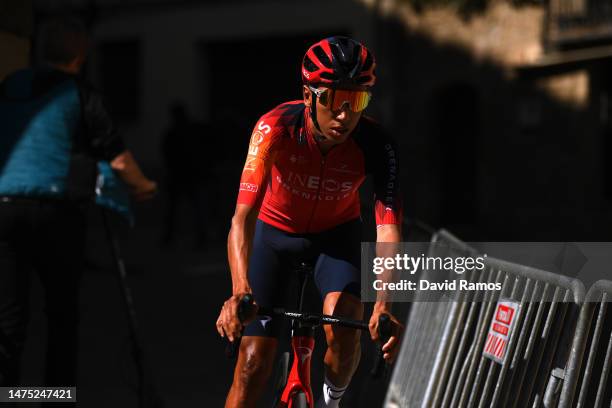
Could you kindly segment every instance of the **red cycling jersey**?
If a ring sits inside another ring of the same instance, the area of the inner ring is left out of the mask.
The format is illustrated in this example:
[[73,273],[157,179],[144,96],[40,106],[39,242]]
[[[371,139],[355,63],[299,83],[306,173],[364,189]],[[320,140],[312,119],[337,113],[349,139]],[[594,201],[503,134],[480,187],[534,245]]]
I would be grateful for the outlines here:
[[301,101],[293,101],[280,105],[260,118],[254,129],[241,179],[237,204],[258,205],[263,199],[258,218],[277,228],[292,233],[313,233],[324,231],[360,216],[359,188],[368,173],[373,175],[376,225],[401,224],[402,210],[399,186],[398,161],[394,144],[371,118],[363,116],[347,141],[332,148],[324,157],[321,153],[313,135],[307,128],[309,111]]

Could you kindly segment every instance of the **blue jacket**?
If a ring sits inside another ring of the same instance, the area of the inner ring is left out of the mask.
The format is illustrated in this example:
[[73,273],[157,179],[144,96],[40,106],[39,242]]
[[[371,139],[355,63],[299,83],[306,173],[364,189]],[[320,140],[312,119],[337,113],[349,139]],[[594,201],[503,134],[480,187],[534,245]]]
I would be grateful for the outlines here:
[[78,90],[75,82],[70,80],[61,81],[50,87],[43,93],[35,94],[33,89],[34,77],[34,70],[22,70],[11,77],[4,83],[3,96],[0,100],[0,127],[1,131],[0,142],[0,195],[21,196],[64,196],[67,191],[67,184],[74,138],[79,124],[81,112]]
[[[35,69],[30,68],[14,72],[0,84],[0,196],[44,197],[72,200],[91,200],[98,191],[96,199],[110,207],[121,207],[127,203],[117,203],[115,197],[102,196],[106,190],[100,187],[100,169],[108,169],[108,162],[125,150],[124,144],[105,107],[99,94],[78,78],[53,69]],[[104,174],[107,186],[112,182],[117,183],[112,172]]]

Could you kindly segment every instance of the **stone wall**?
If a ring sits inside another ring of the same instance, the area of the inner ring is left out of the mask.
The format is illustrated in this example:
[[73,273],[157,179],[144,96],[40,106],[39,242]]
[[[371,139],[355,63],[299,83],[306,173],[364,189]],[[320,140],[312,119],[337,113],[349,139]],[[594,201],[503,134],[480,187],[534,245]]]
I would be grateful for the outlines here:
[[424,219],[437,227],[448,227],[467,239],[490,239],[555,240],[603,239],[609,229],[610,207],[602,195],[605,159],[602,149],[602,127],[599,118],[600,90],[591,78],[598,69],[597,64],[575,64],[570,67],[536,65],[542,54],[543,9],[534,6],[515,8],[502,1],[495,2],[481,14],[463,17],[451,8],[435,8],[416,13],[401,2],[377,1],[381,17],[377,55],[381,70],[381,87],[392,113],[388,122],[399,141],[404,158],[403,179],[408,216]]

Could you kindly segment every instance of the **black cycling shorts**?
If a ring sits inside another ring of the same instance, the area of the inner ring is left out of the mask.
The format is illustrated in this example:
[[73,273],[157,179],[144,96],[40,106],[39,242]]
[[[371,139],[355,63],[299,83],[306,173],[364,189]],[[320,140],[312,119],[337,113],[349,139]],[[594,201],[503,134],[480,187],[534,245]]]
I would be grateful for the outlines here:
[[[249,263],[248,278],[255,300],[258,305],[268,308],[275,307],[285,307],[295,309],[296,299],[288,299],[288,295],[296,292],[289,289],[297,284],[296,267],[300,262],[309,261],[314,264],[314,281],[323,300],[329,292],[345,292],[360,298],[360,264],[361,220],[355,219],[326,231],[310,234],[294,234],[283,231],[261,221],[257,221],[253,245]],[[261,316],[245,327],[244,336],[256,336],[277,337],[282,329],[282,319]]]

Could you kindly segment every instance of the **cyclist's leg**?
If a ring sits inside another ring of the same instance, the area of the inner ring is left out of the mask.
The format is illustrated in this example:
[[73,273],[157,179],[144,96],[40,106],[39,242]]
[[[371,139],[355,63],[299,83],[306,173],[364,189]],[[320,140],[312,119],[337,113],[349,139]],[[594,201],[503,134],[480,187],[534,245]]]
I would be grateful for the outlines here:
[[[264,316],[260,316],[245,328],[240,348],[232,385],[226,403],[226,407],[254,407],[272,371],[277,345],[277,339],[283,323],[281,319]],[[258,220],[256,228],[253,246],[250,257],[248,275],[254,298],[258,305],[265,307],[282,306],[285,300],[283,295],[286,291],[287,282],[290,277],[282,260],[283,248],[287,246],[285,234],[274,228]]]
[[[334,384],[342,388],[349,383],[358,365],[360,359],[361,351],[360,341],[361,331],[359,330],[327,325],[324,327],[328,348],[324,358],[326,373],[326,377]],[[323,313],[342,317],[355,320],[363,320],[363,305],[358,297],[344,292],[329,292],[325,298],[323,306]]]
[[252,336],[244,336],[241,342],[238,358],[234,373],[233,382],[227,397],[225,408],[245,407],[256,407],[260,396],[272,371],[273,364],[277,346],[277,339],[272,337]]
[[[323,299],[323,313],[336,315],[356,320],[363,320],[363,305],[360,299],[360,273],[359,269],[360,255],[360,240],[361,222],[355,221],[343,225],[325,234],[324,238],[321,243],[323,248],[315,269],[315,280]],[[337,400],[329,405],[320,402],[320,406],[336,406],[339,399],[348,385],[359,363],[361,352],[360,338],[361,332],[355,329],[344,328],[336,326],[324,326],[328,348],[325,355],[325,382],[324,391],[327,395],[326,401],[337,397]]]

